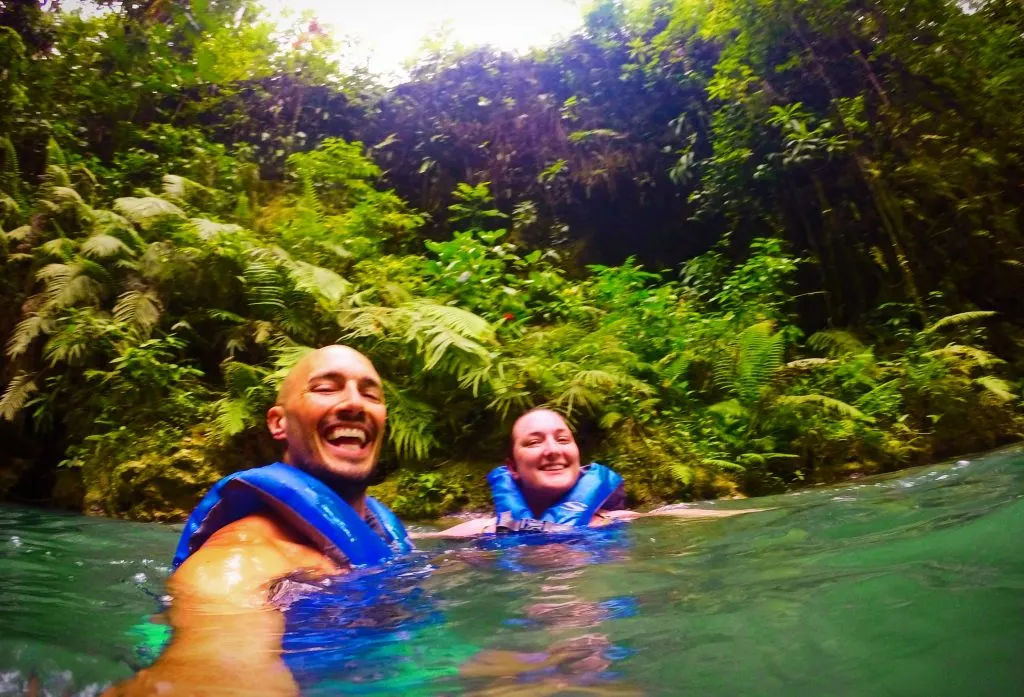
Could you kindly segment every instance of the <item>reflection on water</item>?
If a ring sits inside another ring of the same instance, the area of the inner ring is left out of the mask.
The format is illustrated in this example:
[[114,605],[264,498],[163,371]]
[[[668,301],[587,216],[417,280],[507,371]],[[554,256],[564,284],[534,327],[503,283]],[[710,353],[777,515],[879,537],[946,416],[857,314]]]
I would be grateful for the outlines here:
[[[367,571],[342,579],[291,578],[274,589],[287,612],[286,659],[306,695],[350,694],[467,695],[850,695],[1018,695],[1024,672],[1018,653],[1024,642],[1024,449],[1014,448],[985,456],[834,488],[810,490],[757,502],[772,509],[748,516],[703,521],[645,520],[621,528],[553,540],[462,542],[430,541],[422,553],[384,570]],[[0,694],[92,694],[150,660],[145,643],[160,643],[163,627],[139,622],[156,611],[176,533],[164,527],[74,517],[20,508],[2,508],[0,520]]]

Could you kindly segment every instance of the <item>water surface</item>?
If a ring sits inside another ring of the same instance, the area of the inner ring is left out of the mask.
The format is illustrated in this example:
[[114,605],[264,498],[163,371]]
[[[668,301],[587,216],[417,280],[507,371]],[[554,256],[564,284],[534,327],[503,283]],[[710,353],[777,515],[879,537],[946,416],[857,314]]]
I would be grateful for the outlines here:
[[[288,603],[288,662],[307,695],[350,694],[459,695],[778,695],[891,696],[1017,695],[1024,678],[1024,449],[1018,448],[843,486],[756,500],[771,511],[703,522],[643,520],[616,531],[539,544],[430,542],[421,554],[388,569],[357,574],[328,588],[295,582],[284,590]],[[71,516],[6,506],[0,512],[0,694],[24,694],[30,683],[37,694],[92,694],[152,659],[145,646],[161,639],[163,627],[143,620],[157,610],[177,532],[165,527]]]

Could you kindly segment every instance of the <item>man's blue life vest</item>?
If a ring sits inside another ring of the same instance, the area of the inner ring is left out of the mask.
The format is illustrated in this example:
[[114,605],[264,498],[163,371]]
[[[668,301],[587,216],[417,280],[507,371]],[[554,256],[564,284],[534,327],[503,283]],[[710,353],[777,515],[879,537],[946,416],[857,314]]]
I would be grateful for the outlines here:
[[[489,473],[487,479],[493,497],[498,527],[516,531],[548,531],[563,528],[588,526],[594,515],[623,483],[623,478],[612,470],[600,464],[594,463],[584,467],[574,487],[556,504],[544,512],[539,520],[535,520],[532,512],[525,500],[517,482],[507,466],[499,466]],[[503,524],[509,521],[515,522],[514,526]]]
[[216,531],[238,520],[267,509],[294,527],[335,563],[346,566],[364,566],[382,563],[397,554],[410,551],[412,546],[403,525],[388,508],[371,497],[366,498],[367,511],[375,518],[385,539],[360,517],[357,512],[323,482],[297,468],[280,462],[231,474],[215,484],[191,514],[182,533],[172,564],[175,570]]

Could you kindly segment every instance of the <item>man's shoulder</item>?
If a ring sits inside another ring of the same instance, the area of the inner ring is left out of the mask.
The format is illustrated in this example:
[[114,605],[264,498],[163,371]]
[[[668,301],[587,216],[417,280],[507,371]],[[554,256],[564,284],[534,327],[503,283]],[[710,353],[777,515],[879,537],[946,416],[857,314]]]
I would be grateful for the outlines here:
[[257,596],[262,599],[267,583],[301,569],[310,569],[332,574],[339,570],[321,552],[311,546],[291,527],[271,515],[262,513],[245,517],[218,530],[193,554],[184,562],[171,579],[172,593],[195,593],[207,598],[225,597],[242,598]]

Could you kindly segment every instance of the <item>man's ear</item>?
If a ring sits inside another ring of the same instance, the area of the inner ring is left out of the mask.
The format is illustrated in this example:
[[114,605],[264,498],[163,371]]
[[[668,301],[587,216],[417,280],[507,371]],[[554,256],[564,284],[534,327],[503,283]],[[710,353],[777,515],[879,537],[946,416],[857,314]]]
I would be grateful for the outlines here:
[[268,410],[266,419],[269,432],[275,440],[283,441],[287,439],[286,418],[284,408],[279,405],[275,405]]

